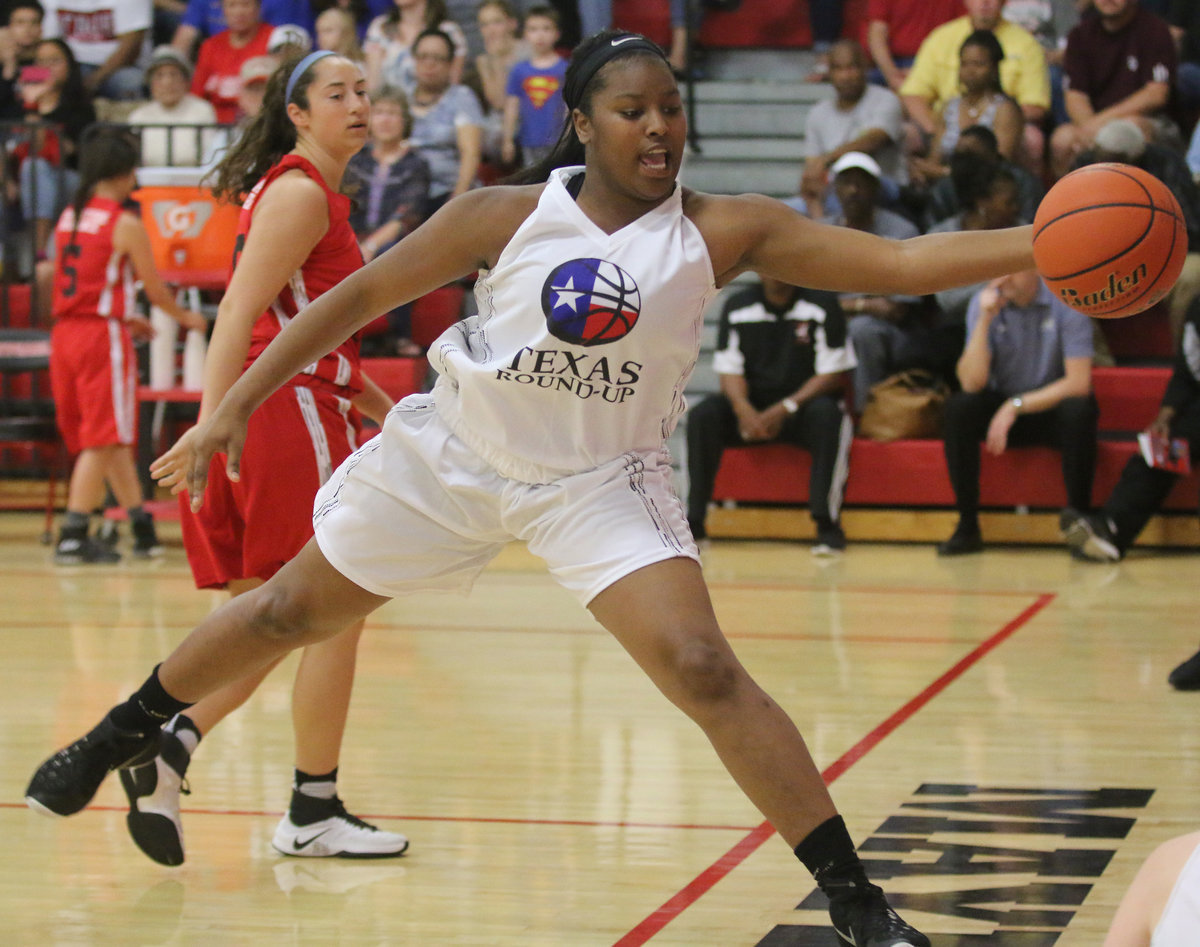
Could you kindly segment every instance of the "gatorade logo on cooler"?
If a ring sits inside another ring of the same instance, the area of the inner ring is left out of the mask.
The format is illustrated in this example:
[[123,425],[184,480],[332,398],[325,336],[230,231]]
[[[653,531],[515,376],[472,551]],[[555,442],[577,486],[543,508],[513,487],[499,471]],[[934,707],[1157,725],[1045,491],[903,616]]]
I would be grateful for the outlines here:
[[212,202],[201,201],[183,202],[172,200],[153,201],[151,208],[153,218],[161,236],[165,238],[195,238],[200,234],[213,212]]

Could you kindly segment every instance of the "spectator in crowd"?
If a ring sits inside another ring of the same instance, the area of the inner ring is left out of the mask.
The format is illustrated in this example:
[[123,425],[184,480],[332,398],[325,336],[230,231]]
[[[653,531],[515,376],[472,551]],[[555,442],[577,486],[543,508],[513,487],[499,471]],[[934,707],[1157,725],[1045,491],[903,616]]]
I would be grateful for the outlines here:
[[445,33],[436,29],[426,31],[418,36],[412,49],[416,68],[416,86],[409,100],[414,122],[410,141],[428,160],[431,171],[430,196],[424,215],[429,215],[453,196],[457,196],[474,186],[481,159],[483,115],[478,99],[466,86],[451,82],[454,58],[454,41]]
[[[1140,452],[1135,452],[1127,462],[1117,483],[1101,510],[1089,515],[1068,509],[1063,516],[1063,535],[1076,557],[1094,561],[1115,562],[1123,558],[1153,515],[1158,512],[1177,479],[1177,473],[1149,464]],[[1158,414],[1146,429],[1147,434],[1157,438],[1185,440],[1192,465],[1200,464],[1200,300],[1195,300],[1189,308],[1172,374],[1162,399]]]
[[954,152],[962,131],[967,127],[980,126],[992,129],[1000,156],[1008,162],[1014,162],[1022,143],[1024,117],[1016,102],[1004,93],[1000,86],[1000,65],[1004,57],[1004,52],[994,33],[986,30],[979,30],[969,35],[961,47],[959,72],[961,93],[947,103],[941,113],[935,117],[935,135],[927,156],[912,156],[910,173],[914,182],[926,188],[949,174],[949,158]]
[[1176,85],[1182,107],[1191,110],[1200,109],[1200,5],[1192,0],[1173,0],[1167,19],[1172,36],[1178,45],[1179,57]]
[[829,169],[844,153],[857,152],[872,156],[894,189],[908,180],[902,151],[903,131],[903,109],[898,97],[890,90],[867,84],[865,53],[855,40],[839,40],[829,51],[829,77],[835,92],[835,98],[822,100],[809,111],[806,121],[804,142],[805,162],[800,184],[800,193],[811,207],[821,206],[829,181]]
[[1059,448],[1069,507],[1085,512],[1089,507],[1095,466],[1098,406],[1091,392],[1092,330],[1089,318],[1063,304],[1043,283],[1034,269],[993,280],[972,298],[967,317],[968,341],[956,368],[961,390],[951,395],[945,410],[944,449],[959,519],[953,534],[937,547],[940,557],[979,552],[984,547],[979,522],[980,441],[988,453],[999,456],[1010,446],[1042,444]]
[[251,58],[266,55],[273,27],[261,20],[259,0],[222,0],[227,28],[201,43],[190,91],[212,103],[220,123],[234,123],[238,117],[238,95],[242,83],[241,70],[244,63]]
[[963,14],[962,0],[869,0],[867,11],[867,45],[873,64],[871,80],[885,85],[898,94],[922,42],[937,27]]
[[[940,221],[929,228],[929,232],[951,232],[1000,229],[1029,222],[1020,217],[1020,191],[1016,175],[1003,164],[981,162],[968,155],[951,162],[951,178],[961,211],[953,217]],[[954,355],[948,359],[951,366],[956,361],[965,337],[965,322],[968,308],[973,296],[984,288],[981,283],[942,291],[935,294],[939,315],[938,323],[944,336],[943,345]]]
[[501,143],[501,160],[506,165],[514,164],[518,144],[524,166],[532,166],[548,155],[558,138],[566,112],[561,93],[567,62],[555,51],[560,35],[558,15],[551,7],[541,5],[530,8],[524,20],[523,36],[530,49],[530,58],[517,63],[513,68],[507,82],[503,129]]
[[732,294],[723,307],[713,363],[722,389],[688,410],[686,429],[689,479],[688,520],[694,539],[706,538],[705,520],[721,458],[726,446],[783,441],[802,448],[811,454],[809,506],[817,531],[814,555],[837,556],[846,546],[839,518],[853,428],[841,399],[849,371],[854,368],[854,351],[847,341],[845,319],[834,294],[802,289],[765,276],[760,282]]
[[1066,79],[1065,98],[1069,122],[1056,128],[1051,139],[1051,172],[1057,177],[1067,173],[1080,152],[1090,146],[1101,127],[1114,118],[1128,118],[1138,123],[1149,141],[1178,141],[1178,130],[1165,114],[1175,77],[1177,54],[1166,21],[1139,6],[1138,0],[1094,0],[1095,15],[1086,17],[1069,33],[1064,62]]
[[[355,203],[350,215],[350,224],[359,241],[364,261],[369,262],[415,229],[424,219],[424,209],[428,201],[431,174],[428,162],[410,143],[412,119],[407,98],[401,90],[386,87],[373,97],[370,122],[370,137],[365,148],[351,158],[347,171],[358,186]],[[423,351],[411,338],[411,304],[389,312],[388,318],[393,354],[403,357],[418,357]]]
[[[1200,928],[1200,901],[1195,894],[1200,884],[1200,831],[1172,838],[1159,846],[1144,862],[1119,904],[1102,947],[1152,947],[1188,944]],[[1196,682],[1200,685],[1200,655],[1197,655]]]
[[272,30],[267,43],[267,53],[278,63],[286,59],[304,56],[313,49],[313,38],[307,29],[295,24],[276,25]]
[[817,56],[817,61],[813,71],[806,79],[811,82],[825,81],[829,78],[830,66],[829,55],[832,47],[841,36],[843,21],[843,0],[811,0],[807,3],[812,36],[812,50]]
[[54,127],[33,133],[32,140],[19,143],[13,152],[19,166],[18,178],[23,212],[26,220],[34,222],[35,254],[44,257],[53,223],[78,185],[77,162],[78,149],[83,131],[96,120],[95,111],[70,47],[61,39],[47,39],[37,45],[34,64],[44,73],[19,84],[22,98],[28,112],[27,121]]
[[269,56],[260,56],[245,60],[240,71],[241,84],[238,92],[237,107],[239,126],[244,125],[258,114],[261,109],[267,82],[277,67],[274,59]]
[[483,49],[474,59],[474,79],[478,84],[485,115],[483,152],[486,161],[500,163],[508,76],[517,62],[529,58],[528,46],[517,35],[521,23],[516,11],[509,0],[484,0],[478,6],[476,16]]
[[[133,110],[128,117],[129,125],[203,126],[216,124],[216,112],[209,102],[189,92],[192,65],[173,46],[165,45],[155,49],[145,72],[152,101]],[[198,166],[210,149],[212,134],[180,128],[159,128],[146,128],[141,132],[142,164],[148,166]]]
[[1194,179],[1200,180],[1200,123],[1193,132],[1192,138],[1187,151],[1186,161]]
[[149,0],[45,0],[44,37],[61,38],[67,42],[80,66],[85,86],[91,94],[117,100],[135,100],[144,97],[144,80],[142,71],[137,65],[147,33],[153,23]]
[[[197,43],[206,38],[214,36],[229,27],[224,9],[224,0],[188,0],[186,13],[171,42],[178,49],[189,58],[193,58]],[[296,24],[309,31],[313,25],[313,14],[310,0],[262,0],[259,15],[261,21],[271,26]]]
[[1033,34],[1043,48],[1047,64],[1050,83],[1051,97],[1050,126],[1054,126],[1067,120],[1062,86],[1063,72],[1062,67],[1067,34],[1078,22],[1081,9],[1091,6],[1091,0],[1006,0],[1004,11],[1005,18],[1021,26]]
[[1167,304],[1172,339],[1178,340],[1190,304],[1200,291],[1200,189],[1195,182],[1184,158],[1174,149],[1147,141],[1140,126],[1130,119],[1113,119],[1098,131],[1092,148],[1080,155],[1077,166],[1094,162],[1115,161],[1135,165],[1148,172],[1167,185],[1178,201],[1183,212],[1188,238],[1189,249],[1182,271],[1170,293]]
[[963,0],[967,14],[936,28],[922,44],[912,68],[901,87],[900,94],[909,116],[924,139],[922,152],[926,153],[937,131],[936,115],[959,93],[960,52],[963,41],[976,30],[987,30],[994,33],[1005,53],[1000,65],[1000,84],[1003,91],[1018,103],[1024,116],[1024,157],[1034,168],[1040,168],[1044,150],[1044,137],[1041,128],[1050,104],[1048,73],[1042,48],[1032,34],[1001,16],[1005,0]]
[[928,229],[940,222],[959,215],[962,209],[958,201],[952,169],[956,161],[963,163],[981,163],[1001,166],[1012,174],[1017,186],[1020,219],[1032,221],[1044,193],[1042,182],[1026,168],[1007,161],[1001,156],[995,131],[980,124],[963,129],[953,151],[947,162],[947,174],[934,183],[930,190],[924,209],[923,229]]
[[44,12],[39,0],[16,0],[8,6],[7,28],[0,30],[0,121],[22,121],[25,116],[25,107],[19,89],[21,71],[26,67],[35,65],[36,49],[42,38],[42,25]]
[[359,41],[356,24],[353,13],[346,8],[336,6],[325,9],[316,19],[315,31],[317,48],[332,51],[355,62],[365,62],[365,56]]
[[[685,0],[669,0],[671,39],[667,55],[669,64],[679,78],[689,68],[687,44],[689,5]],[[585,38],[613,26],[613,0],[578,0],[577,7],[579,17],[581,38]],[[835,6],[840,7],[843,0],[815,0],[809,6],[825,9]],[[700,23],[694,19],[700,12],[701,3],[691,0],[692,30],[698,29]],[[840,32],[840,24],[831,36],[835,39]],[[822,15],[819,9],[814,15],[818,17]]]
[[368,87],[374,91],[385,85],[401,88],[411,99],[416,83],[417,68],[414,57],[415,42],[420,35],[429,30],[439,30],[451,39],[452,47],[449,76],[450,84],[457,85],[461,80],[468,49],[465,36],[460,26],[447,15],[444,0],[394,0],[394,6],[387,14],[376,17],[369,26],[364,43],[366,58]]
[[[923,362],[927,354],[928,340],[921,323],[920,298],[911,296],[860,294],[845,294],[839,297],[840,306],[849,317],[849,334],[856,357],[853,380],[855,414],[860,414],[865,406],[870,387],[895,372]],[[890,238],[905,239],[917,235],[917,227],[900,215],[879,206],[882,176],[878,164],[866,154],[851,151],[833,164],[834,188],[842,212],[830,223]]]

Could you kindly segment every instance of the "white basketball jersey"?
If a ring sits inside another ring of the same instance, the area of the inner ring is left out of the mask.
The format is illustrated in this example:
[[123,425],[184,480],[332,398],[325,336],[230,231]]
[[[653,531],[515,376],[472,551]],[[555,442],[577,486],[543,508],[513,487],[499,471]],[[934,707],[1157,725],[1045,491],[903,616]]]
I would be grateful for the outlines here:
[[583,213],[565,187],[581,167],[555,170],[533,213],[522,223],[490,272],[481,275],[475,287],[479,313],[449,329],[431,347],[429,356],[440,377],[434,391],[437,408],[458,435],[505,476],[536,484],[596,466],[628,452],[661,449],[685,406],[683,391],[698,356],[704,311],[715,290],[712,266],[701,232],[683,214],[680,187],[659,206],[613,234],[606,234]]
[[1151,947],[1187,947],[1200,941],[1200,845],[1192,853],[1178,877],[1151,939]]

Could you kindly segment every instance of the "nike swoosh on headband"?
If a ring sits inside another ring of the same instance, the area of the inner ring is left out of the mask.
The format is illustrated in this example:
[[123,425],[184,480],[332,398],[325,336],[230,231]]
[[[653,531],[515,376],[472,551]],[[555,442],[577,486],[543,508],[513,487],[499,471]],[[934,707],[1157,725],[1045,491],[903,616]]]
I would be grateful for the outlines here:
[[614,47],[618,46],[628,41],[634,40],[639,37],[633,36],[627,36],[619,39],[611,40],[610,45]]

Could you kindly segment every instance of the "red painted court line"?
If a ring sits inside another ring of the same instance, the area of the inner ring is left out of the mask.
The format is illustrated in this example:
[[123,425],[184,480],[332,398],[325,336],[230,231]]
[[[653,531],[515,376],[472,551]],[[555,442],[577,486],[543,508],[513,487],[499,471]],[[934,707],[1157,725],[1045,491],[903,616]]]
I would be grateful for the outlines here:
[[[746,825],[669,823],[618,821],[459,816],[455,817],[427,815],[368,813],[359,816],[369,821],[391,820],[409,822],[424,822],[551,826],[634,829],[643,828],[664,830],[753,832],[758,829]],[[278,810],[235,809],[188,807],[180,810],[183,815],[210,815],[226,817],[265,817],[280,818],[284,813]],[[128,806],[94,805],[86,807],[90,812],[127,812]],[[0,809],[27,809],[26,804],[19,802],[1,802]]]
[[[827,785],[831,784],[961,675],[991,651],[1010,637],[1050,603],[1056,597],[1046,592],[994,634],[971,650],[968,654],[870,732],[821,773]],[[615,943],[613,947],[641,947],[733,870],[776,833],[768,822],[763,822],[727,852]]]

